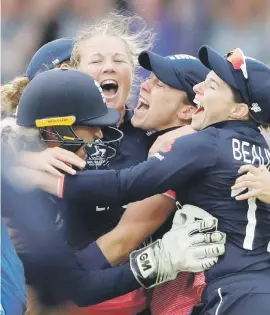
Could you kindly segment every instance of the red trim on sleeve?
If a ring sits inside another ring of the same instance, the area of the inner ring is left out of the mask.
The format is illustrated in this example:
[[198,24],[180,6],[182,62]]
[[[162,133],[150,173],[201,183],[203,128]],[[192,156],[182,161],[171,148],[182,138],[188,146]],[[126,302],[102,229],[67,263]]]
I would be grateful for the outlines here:
[[63,176],[59,177],[58,182],[57,192],[57,196],[60,198],[63,198],[64,188],[65,175],[61,175]]
[[162,194],[174,200],[176,200],[176,194],[173,190],[169,190],[166,192]]

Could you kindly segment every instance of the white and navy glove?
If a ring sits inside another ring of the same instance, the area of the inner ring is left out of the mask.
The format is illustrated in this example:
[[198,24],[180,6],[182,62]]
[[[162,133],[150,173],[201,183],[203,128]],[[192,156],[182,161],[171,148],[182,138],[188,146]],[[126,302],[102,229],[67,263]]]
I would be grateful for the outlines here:
[[217,263],[219,256],[224,254],[226,237],[224,233],[217,231],[218,220],[200,208],[190,205],[185,205],[181,210],[177,210],[175,214],[171,230],[164,235],[161,239],[141,249],[133,251],[130,255],[130,263],[131,269],[135,277],[142,287],[149,289],[159,284],[175,279],[179,272],[200,272],[209,269]]

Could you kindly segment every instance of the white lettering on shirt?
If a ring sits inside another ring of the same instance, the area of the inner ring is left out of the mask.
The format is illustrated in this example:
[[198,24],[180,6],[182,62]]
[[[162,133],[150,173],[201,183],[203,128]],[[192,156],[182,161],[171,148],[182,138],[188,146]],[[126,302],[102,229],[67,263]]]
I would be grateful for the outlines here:
[[248,164],[265,165],[270,165],[270,151],[266,148],[252,144],[246,141],[241,141],[237,139],[233,138],[232,141],[232,151],[234,159],[238,161],[242,161]]

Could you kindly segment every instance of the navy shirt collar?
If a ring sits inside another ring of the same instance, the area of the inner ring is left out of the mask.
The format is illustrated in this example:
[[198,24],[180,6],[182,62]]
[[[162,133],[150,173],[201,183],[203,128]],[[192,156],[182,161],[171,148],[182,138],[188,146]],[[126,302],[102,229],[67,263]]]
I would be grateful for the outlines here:
[[181,127],[183,126],[175,126],[177,127],[173,127],[158,131],[154,133],[153,133],[149,131],[146,132],[146,135],[148,139],[149,149],[151,148],[151,147],[157,139],[160,136],[168,132],[176,129]]
[[[154,133],[153,133],[149,131],[145,131],[141,129],[142,132],[145,132],[146,137],[147,135],[149,149],[159,136],[160,136],[168,132],[176,129],[181,127],[183,126],[175,126],[177,127],[173,127],[158,131]],[[134,112],[133,110],[126,107],[123,123],[120,126],[120,128],[127,124],[131,124],[131,120],[134,114]],[[134,128],[136,127],[131,126]]]
[[146,135],[150,137],[155,137],[157,138],[162,135],[168,132],[176,129],[181,127],[183,126],[174,126],[176,127],[172,127],[162,130],[158,131],[154,133],[153,133],[149,131],[146,132]]

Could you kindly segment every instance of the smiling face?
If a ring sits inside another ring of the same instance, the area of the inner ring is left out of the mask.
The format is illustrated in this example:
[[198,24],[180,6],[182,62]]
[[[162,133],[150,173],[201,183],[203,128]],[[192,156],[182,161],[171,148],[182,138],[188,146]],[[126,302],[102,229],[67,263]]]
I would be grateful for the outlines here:
[[162,82],[153,74],[151,74],[150,78],[141,84],[139,103],[134,112],[134,115],[132,121],[133,126],[146,130],[153,131],[165,130],[166,129],[172,127],[184,125],[189,123],[191,119],[192,113],[196,110],[194,106],[188,104],[187,95],[185,92],[172,88]]
[[133,67],[131,57],[123,40],[115,36],[108,36],[96,35],[85,40],[79,45],[80,61],[78,68],[79,70],[88,74],[98,81],[103,91],[108,107],[116,109],[123,115],[125,110],[125,105],[130,92],[133,79]]
[[198,108],[192,117],[191,125],[193,129],[199,131],[214,123],[227,120],[249,120],[248,111],[248,106],[243,103],[239,103],[235,101],[232,88],[219,77],[212,70],[207,76],[205,81],[198,84],[194,87],[194,92],[196,93],[194,101],[197,104]]

